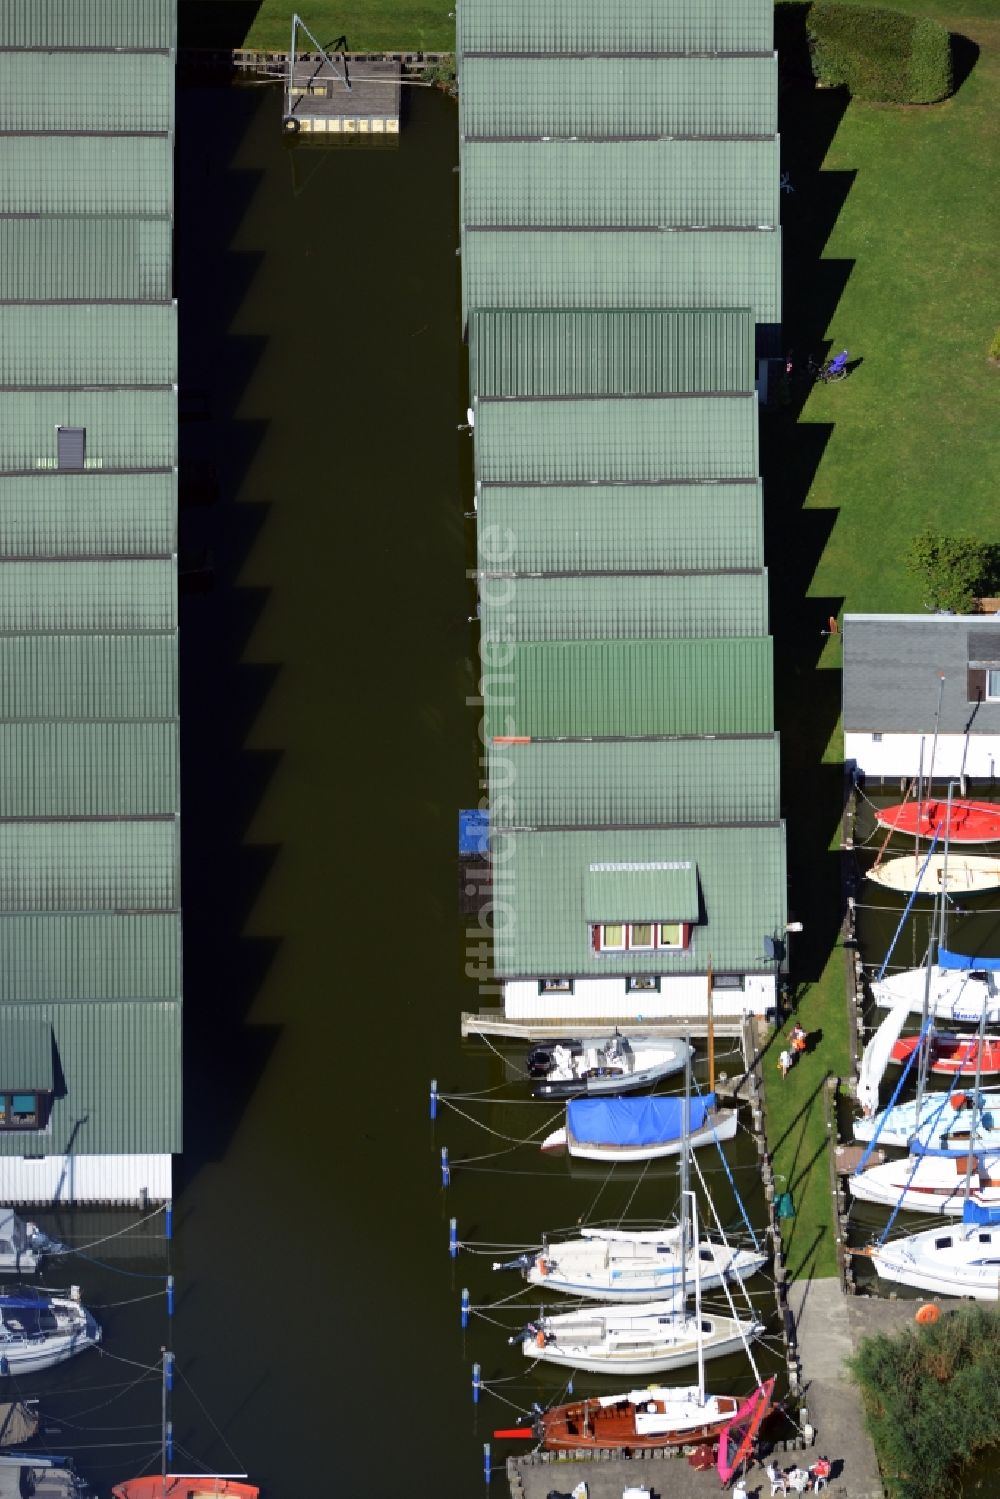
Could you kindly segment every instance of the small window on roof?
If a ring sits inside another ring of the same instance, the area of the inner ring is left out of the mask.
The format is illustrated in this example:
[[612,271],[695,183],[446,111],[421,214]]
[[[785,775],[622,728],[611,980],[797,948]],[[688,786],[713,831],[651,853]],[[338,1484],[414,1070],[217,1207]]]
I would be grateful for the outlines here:
[[57,467],[62,470],[84,470],[85,464],[86,429],[82,427],[71,427],[57,426]]

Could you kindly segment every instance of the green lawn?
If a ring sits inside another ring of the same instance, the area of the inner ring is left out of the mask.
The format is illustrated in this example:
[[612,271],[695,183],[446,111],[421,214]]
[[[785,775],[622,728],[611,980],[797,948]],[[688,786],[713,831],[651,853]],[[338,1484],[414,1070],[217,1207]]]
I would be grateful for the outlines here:
[[978,0],[977,15],[947,16],[928,0],[904,0],[898,8],[935,16],[979,45],[979,59],[953,99],[932,108],[877,108],[797,87],[782,95],[783,160],[796,191],[782,200],[785,231],[785,343],[798,357],[845,347],[863,362],[845,383],[809,391],[800,383],[791,409],[762,417],[762,452],[776,650],[777,718],[782,737],[792,917],[805,921],[804,936],[792,938],[792,966],[803,1024],[824,1038],[782,1083],[772,1045],[766,1070],[768,1133],[777,1171],[790,1185],[798,1214],[784,1237],[792,1273],[833,1274],[836,1264],[821,1093],[824,1076],[850,1073],[843,959],[838,934],[840,887],[837,849],[841,807],[840,642],[820,635],[830,615],[850,611],[921,611],[921,588],[902,560],[910,537],[927,524],[968,531],[1000,543],[1000,444],[997,434],[1000,371],[985,362],[988,345],[1000,318],[1000,198],[994,187],[1000,140],[1000,21],[995,0]]
[[444,0],[430,5],[423,0],[342,0],[264,0],[248,36],[245,45],[258,48],[288,50],[292,15],[296,10],[323,46],[346,34],[349,51],[401,50],[406,51],[454,51],[455,41],[454,3]]

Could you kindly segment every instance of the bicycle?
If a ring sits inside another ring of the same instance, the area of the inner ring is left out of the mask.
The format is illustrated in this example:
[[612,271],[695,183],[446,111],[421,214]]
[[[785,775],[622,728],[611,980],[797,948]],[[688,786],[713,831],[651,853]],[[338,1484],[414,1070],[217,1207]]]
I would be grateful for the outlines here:
[[833,383],[843,380],[847,377],[847,369],[845,365],[835,367],[833,361],[829,361],[819,364],[810,356],[807,362],[807,372],[811,379],[824,383]]

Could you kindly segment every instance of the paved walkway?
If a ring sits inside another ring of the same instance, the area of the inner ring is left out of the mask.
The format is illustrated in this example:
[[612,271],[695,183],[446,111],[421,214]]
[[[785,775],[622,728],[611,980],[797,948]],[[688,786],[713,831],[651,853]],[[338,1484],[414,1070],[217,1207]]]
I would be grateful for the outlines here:
[[[881,1321],[895,1325],[912,1314],[912,1308],[873,1299],[846,1297],[836,1278],[789,1283],[788,1302],[794,1317],[802,1369],[803,1399],[817,1436],[814,1451],[826,1454],[836,1466],[838,1459],[844,1465],[830,1485],[830,1493],[848,1494],[851,1499],[883,1499],[883,1488],[874,1449],[864,1426],[859,1392],[843,1366],[859,1338],[874,1330],[874,1322],[879,1321],[878,1330],[890,1330]],[[873,1310],[891,1307],[891,1319],[873,1317]]]

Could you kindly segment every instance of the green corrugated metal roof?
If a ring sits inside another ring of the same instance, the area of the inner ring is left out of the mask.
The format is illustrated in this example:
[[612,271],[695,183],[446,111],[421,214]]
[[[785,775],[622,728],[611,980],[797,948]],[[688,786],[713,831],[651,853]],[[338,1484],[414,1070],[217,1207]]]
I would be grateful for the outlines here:
[[5,213],[170,214],[172,206],[172,139],[167,136],[65,136],[26,135],[4,137],[3,209]]
[[7,1013],[7,1024],[37,1025],[44,1021],[51,1025],[61,1086],[53,1100],[47,1129],[42,1134],[0,1131],[0,1156],[23,1155],[34,1148],[48,1155],[138,1154],[176,1152],[181,1149],[181,1060],[182,1012],[179,1003],[86,1003],[35,1007],[13,1006]]
[[27,52],[0,52],[0,130],[31,131],[56,130],[66,131],[113,130],[128,131],[170,131],[174,124],[174,66],[170,54],[155,54]]
[[172,235],[170,220],[117,217],[54,216],[0,218],[0,301],[121,300],[168,301],[172,293],[171,249]]
[[770,732],[773,721],[772,643],[769,637],[730,640],[571,642],[482,645],[486,738],[527,735],[535,738],[634,737],[654,735]]
[[773,44],[773,6],[770,0],[664,0],[618,0],[613,6],[594,0],[496,0],[459,0],[457,15],[460,50],[559,53],[617,51],[631,53],[654,52],[712,52],[771,51]]
[[0,47],[44,48],[48,47],[165,48],[174,46],[177,0],[43,0],[5,0],[0,12]]
[[177,382],[177,312],[174,304],[50,305],[0,305],[0,386],[169,385]]
[[645,395],[666,393],[751,392],[755,389],[754,322],[748,309],[541,310],[525,311],[473,311],[468,322],[470,389],[473,396]]
[[[478,560],[483,572],[531,573],[689,569],[759,568],[763,561],[762,495],[761,481],[730,484],[677,484],[606,486],[584,484],[574,487],[484,486],[478,496]],[[0,534],[3,514],[2,487],[0,483]]]
[[117,720],[171,718],[177,715],[177,654],[175,633],[141,635],[0,635],[0,719],[87,720]]
[[51,1091],[53,1084],[53,1069],[52,1062],[53,1040],[51,1023],[20,1011],[13,1013],[0,1009],[0,1088],[23,1091]]
[[110,390],[0,391],[0,471],[24,471],[57,467],[57,425],[86,427],[86,466],[94,469],[171,468],[177,463],[177,397],[174,388],[148,390]]
[[493,829],[598,828],[775,820],[780,816],[778,735],[755,737],[491,744],[488,749],[490,818]]
[[0,1005],[75,1001],[179,999],[181,992],[181,917],[176,912],[133,915],[99,912],[73,915],[0,915]]
[[590,576],[583,578],[490,578],[481,583],[481,626],[483,641],[536,641],[735,637],[767,634],[768,605],[766,571],[738,574]]
[[[784,930],[786,919],[785,829],[779,824],[764,828],[722,827],[660,831],[501,833],[493,837],[493,856],[503,874],[503,897],[508,919],[498,924],[494,939],[495,971],[502,976],[590,976],[647,973],[679,974],[706,971],[710,961],[717,972],[774,971],[762,945],[765,937]],[[692,927],[689,948],[683,952],[594,952],[585,907],[586,889],[593,862],[691,862],[696,866],[701,905],[698,921]]]
[[644,862],[620,860],[592,863],[584,875],[584,913],[586,921],[595,923],[648,922],[695,922],[699,913],[697,869],[690,859]]
[[0,476],[0,559],[105,556],[171,556],[176,550],[177,473],[113,474],[92,470],[80,474],[45,470],[35,475]]
[[51,1024],[47,1021],[19,1013],[0,1012],[0,1087],[20,1091],[53,1091],[53,1038]]
[[121,561],[29,562],[7,563],[0,571],[0,632],[128,632],[173,630],[176,625],[176,568],[173,560],[125,560]]
[[761,141],[731,140],[667,140],[628,142],[464,142],[460,150],[462,224],[516,227],[580,226],[650,228],[683,226],[742,228],[777,225],[779,221],[779,154],[777,137]]
[[698,397],[572,400],[482,401],[476,402],[475,453],[477,479],[484,483],[592,482],[653,481],[664,479],[729,479],[758,477],[757,404],[754,396]]
[[781,236],[779,230],[718,231],[466,230],[462,238],[463,305],[467,316],[471,309],[519,306],[524,308],[657,307],[751,307],[757,322],[772,324],[781,322]]
[[13,912],[166,911],[177,909],[179,894],[179,838],[177,820],[173,817],[164,820],[85,822],[0,822],[0,910]]
[[174,813],[179,810],[178,730],[175,722],[146,723],[0,723],[0,817],[133,816]]
[[705,58],[469,57],[462,59],[459,97],[461,133],[472,137],[576,137],[607,138],[680,135],[773,135],[777,130],[777,56],[773,55],[748,58],[718,57]]

